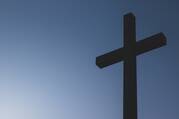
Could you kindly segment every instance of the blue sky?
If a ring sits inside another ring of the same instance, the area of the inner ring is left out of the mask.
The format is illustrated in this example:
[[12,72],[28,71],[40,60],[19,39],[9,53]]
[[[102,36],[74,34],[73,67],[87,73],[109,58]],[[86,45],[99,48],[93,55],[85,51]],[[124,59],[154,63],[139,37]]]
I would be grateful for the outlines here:
[[95,64],[95,57],[123,46],[123,15],[129,12],[133,12],[136,16],[137,24],[137,39],[139,40],[159,32],[164,32],[168,41],[167,46],[161,48],[144,54],[137,57],[138,97],[138,115],[139,119],[179,119],[179,63],[178,47],[179,41],[179,17],[178,13],[179,9],[177,0],[139,0],[135,1],[127,0],[1,0],[0,3],[0,98],[0,118],[3,119],[122,119],[123,74],[122,63],[119,63],[104,69],[99,69]]

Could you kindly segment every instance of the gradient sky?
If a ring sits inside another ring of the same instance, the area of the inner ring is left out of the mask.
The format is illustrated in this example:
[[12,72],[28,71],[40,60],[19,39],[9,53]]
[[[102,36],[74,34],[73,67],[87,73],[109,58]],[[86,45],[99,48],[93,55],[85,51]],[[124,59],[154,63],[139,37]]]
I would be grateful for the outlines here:
[[123,15],[129,12],[133,12],[136,16],[137,24],[137,39],[139,40],[159,32],[164,32],[167,37],[168,44],[164,47],[144,54],[137,57],[138,79],[138,115],[139,119],[179,119],[179,52],[179,6],[179,0],[1,0],[0,3],[0,98],[0,119],[122,119],[123,106],[122,101],[123,97],[123,63],[119,63],[104,69],[99,69],[95,64],[95,57],[123,46]]

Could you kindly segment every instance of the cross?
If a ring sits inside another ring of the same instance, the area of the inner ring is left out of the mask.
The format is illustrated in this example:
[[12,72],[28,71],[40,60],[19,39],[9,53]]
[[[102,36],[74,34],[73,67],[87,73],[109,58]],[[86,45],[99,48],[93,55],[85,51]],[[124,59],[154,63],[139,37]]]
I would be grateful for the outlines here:
[[163,33],[159,33],[152,36],[139,41],[136,41],[136,29],[135,16],[131,13],[127,13],[129,14],[124,15],[124,45],[123,47],[97,57],[96,60],[96,64],[99,68],[103,68],[108,66],[119,62],[122,61],[124,62],[123,69],[124,67],[124,72],[123,76],[124,76],[123,96],[123,119],[137,119],[137,82],[136,77],[137,79],[136,70],[136,56],[141,54],[166,45],[166,38]]

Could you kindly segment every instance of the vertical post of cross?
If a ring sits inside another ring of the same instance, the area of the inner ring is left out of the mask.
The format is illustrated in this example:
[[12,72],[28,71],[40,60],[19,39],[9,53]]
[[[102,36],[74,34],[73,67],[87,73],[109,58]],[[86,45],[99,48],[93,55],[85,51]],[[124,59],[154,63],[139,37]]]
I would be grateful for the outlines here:
[[137,119],[137,92],[136,67],[136,53],[135,55],[136,50],[135,45],[136,47],[136,29],[135,16],[131,13],[124,15],[124,47],[126,54],[125,52],[124,63],[124,81],[123,106],[123,119]]

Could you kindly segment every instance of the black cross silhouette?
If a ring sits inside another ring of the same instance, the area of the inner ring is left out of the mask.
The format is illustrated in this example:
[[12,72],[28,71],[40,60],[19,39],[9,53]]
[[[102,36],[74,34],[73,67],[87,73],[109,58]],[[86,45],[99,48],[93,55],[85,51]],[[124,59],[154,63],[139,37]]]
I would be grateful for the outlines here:
[[146,52],[163,46],[166,45],[166,38],[163,33],[159,33],[157,34],[140,41],[136,42],[136,29],[135,16],[131,13],[124,15],[124,47],[113,51],[106,54],[100,56],[96,58],[96,65],[101,68],[108,66],[121,61],[124,61],[124,82],[123,111],[123,119],[137,119],[137,84],[136,77],[137,79],[136,72],[136,56]]

